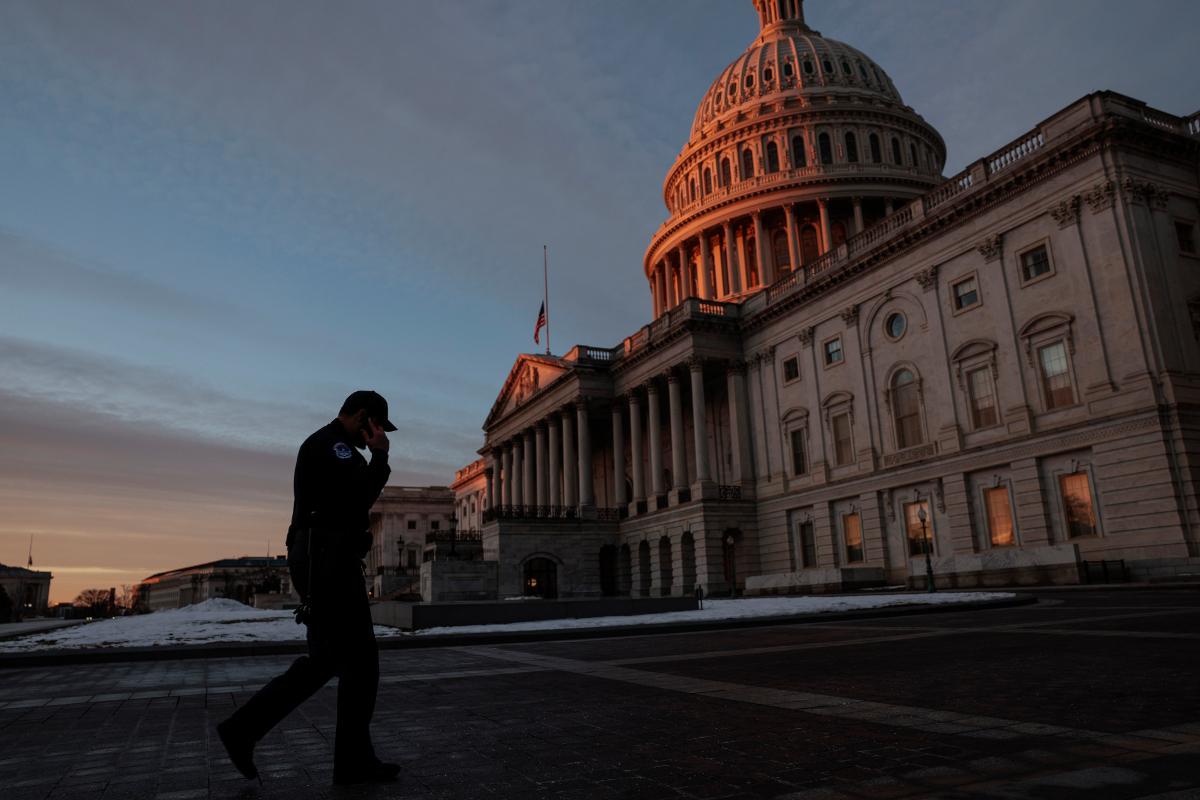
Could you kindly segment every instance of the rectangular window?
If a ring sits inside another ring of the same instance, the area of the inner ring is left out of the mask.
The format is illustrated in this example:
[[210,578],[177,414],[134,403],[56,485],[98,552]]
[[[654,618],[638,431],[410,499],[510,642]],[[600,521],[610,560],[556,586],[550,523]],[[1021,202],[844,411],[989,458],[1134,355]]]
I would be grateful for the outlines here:
[[1012,546],[1015,542],[1009,495],[1007,487],[998,487],[984,490],[984,497],[991,545],[995,547]]
[[860,515],[856,513],[844,514],[842,518],[847,563],[857,563],[863,561],[863,541]]
[[415,520],[407,520],[407,530],[415,530],[417,526]]
[[804,431],[802,430],[793,430],[790,434],[792,453],[793,476],[800,476],[806,474],[806,464],[804,444]]
[[968,372],[967,379],[971,415],[973,428],[977,430],[993,426],[998,422],[995,397],[988,366]]
[[1065,516],[1068,537],[1072,538],[1097,535],[1097,526],[1087,472],[1079,472],[1060,476],[1059,481]]
[[416,558],[417,554],[415,550],[408,550],[407,553],[408,567],[416,567],[417,563]]
[[433,520],[430,524],[431,530],[435,531],[439,530],[440,524],[439,520]]
[[1020,256],[1023,280],[1027,282],[1049,273],[1051,269],[1048,252],[1044,244],[1024,253]]
[[[929,513],[928,501],[923,500],[916,502],[908,503],[904,505],[905,524],[910,556],[921,556],[925,554],[927,545],[932,550],[932,520]],[[925,517],[925,521],[921,521],[922,511]]]
[[814,567],[817,565],[815,541],[815,527],[813,522],[807,521],[800,524],[800,534],[802,557],[802,566],[806,568]]
[[1047,410],[1070,406],[1075,402],[1070,378],[1065,344],[1060,341],[1038,349],[1039,362],[1042,378],[1045,402]]
[[795,357],[791,357],[783,361],[784,383],[793,381],[799,379],[799,370],[798,359]]
[[835,464],[839,467],[853,463],[854,458],[851,423],[849,413],[841,413],[832,417],[831,425],[833,430],[835,453]]
[[953,285],[954,307],[957,312],[974,306],[979,303],[979,295],[975,278],[972,277],[961,281]]
[[1197,251],[1193,224],[1185,222],[1177,221],[1175,225],[1177,235],[1178,245],[1180,253],[1188,255],[1197,255]]
[[840,337],[837,337],[826,342],[824,346],[825,362],[826,366],[841,363],[843,359],[843,352]]

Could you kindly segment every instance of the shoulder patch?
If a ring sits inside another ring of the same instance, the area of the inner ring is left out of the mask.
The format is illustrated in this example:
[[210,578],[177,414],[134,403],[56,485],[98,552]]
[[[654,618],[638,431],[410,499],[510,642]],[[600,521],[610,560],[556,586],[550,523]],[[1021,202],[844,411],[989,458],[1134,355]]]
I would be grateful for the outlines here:
[[353,456],[353,451],[349,446],[342,442],[337,442],[333,447],[333,451],[336,457],[343,460],[349,459]]

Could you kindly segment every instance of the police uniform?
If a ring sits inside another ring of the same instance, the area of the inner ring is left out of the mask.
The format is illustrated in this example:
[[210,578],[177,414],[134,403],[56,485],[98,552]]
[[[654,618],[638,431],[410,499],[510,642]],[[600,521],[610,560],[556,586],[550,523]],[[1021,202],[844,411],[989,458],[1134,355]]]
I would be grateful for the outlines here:
[[375,706],[379,675],[378,656],[361,563],[370,547],[369,511],[390,476],[386,450],[373,450],[370,463],[351,445],[352,436],[337,419],[310,436],[301,446],[295,467],[293,516],[288,535],[288,566],[294,585],[310,610],[306,617],[308,655],[298,658],[286,672],[271,681],[224,723],[252,742],[257,742],[294,709],[335,676],[339,677],[334,765],[335,780],[367,770],[378,763],[370,739],[369,727]]

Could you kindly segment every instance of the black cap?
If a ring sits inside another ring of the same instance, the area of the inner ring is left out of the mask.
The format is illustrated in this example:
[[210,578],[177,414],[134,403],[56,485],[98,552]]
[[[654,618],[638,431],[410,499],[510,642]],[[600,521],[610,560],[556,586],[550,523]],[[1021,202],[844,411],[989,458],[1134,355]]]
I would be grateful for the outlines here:
[[388,406],[386,400],[377,392],[369,390],[360,390],[352,393],[347,397],[339,413],[344,414],[353,414],[360,410],[366,410],[368,416],[377,422],[381,422],[383,430],[387,432],[392,432],[397,430],[396,426],[388,419]]

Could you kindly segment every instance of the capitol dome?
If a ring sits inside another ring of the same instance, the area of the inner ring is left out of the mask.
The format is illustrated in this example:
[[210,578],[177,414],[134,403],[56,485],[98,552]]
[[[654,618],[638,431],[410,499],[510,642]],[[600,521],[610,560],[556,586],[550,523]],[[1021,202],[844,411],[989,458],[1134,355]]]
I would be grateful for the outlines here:
[[761,30],[754,42],[717,77],[698,105],[688,140],[664,181],[664,198],[670,217],[653,237],[644,262],[657,317],[689,297],[737,301],[796,271],[815,268],[826,253],[940,182],[946,154],[944,142],[936,130],[904,103],[895,85],[879,64],[852,46],[826,38],[806,24],[802,0],[754,0]]

